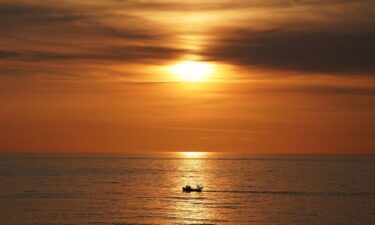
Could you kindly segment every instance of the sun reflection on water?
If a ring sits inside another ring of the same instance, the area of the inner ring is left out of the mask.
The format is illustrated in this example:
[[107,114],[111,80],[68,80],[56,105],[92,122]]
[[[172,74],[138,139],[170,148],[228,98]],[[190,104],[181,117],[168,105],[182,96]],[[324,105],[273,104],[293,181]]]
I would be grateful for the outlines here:
[[209,153],[207,152],[180,152],[178,153],[184,157],[191,158],[200,158],[207,155]]
[[[208,192],[205,192],[208,184],[212,181],[212,177],[210,177],[210,164],[207,164],[207,158],[209,154],[208,152],[179,152],[178,154],[181,158],[178,165],[178,169],[181,173],[178,179],[178,183],[180,184],[180,188],[179,196],[180,200],[175,202],[176,213],[178,218],[181,218],[184,222],[189,223],[204,223],[211,220],[215,217],[215,212],[213,208],[207,207],[212,203],[212,199],[210,199]],[[194,192],[186,193],[182,192],[182,187],[186,185],[190,185],[194,188],[197,184],[203,186],[203,192]]]

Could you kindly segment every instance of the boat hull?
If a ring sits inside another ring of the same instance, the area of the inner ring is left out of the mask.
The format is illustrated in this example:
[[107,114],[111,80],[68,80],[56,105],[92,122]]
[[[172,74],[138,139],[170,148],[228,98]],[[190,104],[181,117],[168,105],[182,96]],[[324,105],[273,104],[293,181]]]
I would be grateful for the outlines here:
[[183,187],[182,190],[184,192],[202,192],[202,188],[187,188]]

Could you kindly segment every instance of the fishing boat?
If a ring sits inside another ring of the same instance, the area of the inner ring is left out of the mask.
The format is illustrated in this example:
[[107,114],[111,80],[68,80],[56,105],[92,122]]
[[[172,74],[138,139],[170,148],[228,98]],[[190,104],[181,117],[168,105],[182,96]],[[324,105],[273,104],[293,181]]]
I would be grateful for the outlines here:
[[197,187],[195,188],[193,188],[189,185],[184,186],[186,187],[182,187],[183,192],[201,192],[203,188],[202,186],[197,185]]

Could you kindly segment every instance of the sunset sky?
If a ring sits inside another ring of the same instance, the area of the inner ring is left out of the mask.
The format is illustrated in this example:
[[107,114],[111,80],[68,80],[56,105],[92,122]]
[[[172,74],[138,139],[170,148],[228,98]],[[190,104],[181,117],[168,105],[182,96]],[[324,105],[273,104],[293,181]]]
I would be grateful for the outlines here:
[[375,0],[205,0],[78,0],[0,0],[0,152],[119,152],[172,151],[215,151],[261,153],[375,153]]

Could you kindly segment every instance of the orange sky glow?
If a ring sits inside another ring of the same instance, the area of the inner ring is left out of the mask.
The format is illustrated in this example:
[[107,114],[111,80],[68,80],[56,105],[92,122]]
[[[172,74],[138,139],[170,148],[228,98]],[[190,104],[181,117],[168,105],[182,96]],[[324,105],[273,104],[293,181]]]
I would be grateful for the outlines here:
[[133,0],[84,1],[68,0],[48,1],[0,0],[0,152],[86,152],[213,151],[263,153],[375,153],[375,2],[366,0],[352,1],[331,0],[327,1],[255,0],[221,1]]

